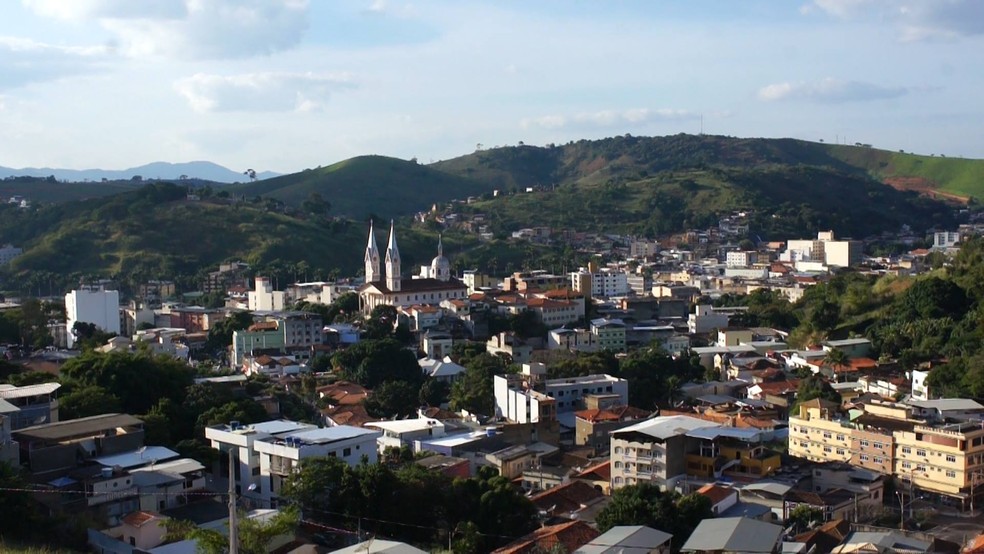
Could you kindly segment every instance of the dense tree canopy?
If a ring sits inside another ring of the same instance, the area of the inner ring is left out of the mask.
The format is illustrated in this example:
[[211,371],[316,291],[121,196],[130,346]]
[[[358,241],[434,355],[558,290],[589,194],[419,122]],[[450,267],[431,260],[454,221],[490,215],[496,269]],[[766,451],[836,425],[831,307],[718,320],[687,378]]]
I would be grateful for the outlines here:
[[695,494],[684,496],[672,491],[663,492],[657,485],[649,483],[624,486],[613,493],[611,502],[599,513],[596,519],[600,531],[604,532],[615,526],[634,525],[643,525],[662,530],[673,534],[673,544],[679,546],[684,544],[698,524],[704,519],[713,517],[710,500],[703,495]]
[[368,388],[372,389],[387,381],[402,381],[418,384],[422,381],[422,373],[413,351],[408,350],[397,340],[387,338],[362,340],[358,343],[336,353],[333,358],[333,364],[343,379],[358,383]]

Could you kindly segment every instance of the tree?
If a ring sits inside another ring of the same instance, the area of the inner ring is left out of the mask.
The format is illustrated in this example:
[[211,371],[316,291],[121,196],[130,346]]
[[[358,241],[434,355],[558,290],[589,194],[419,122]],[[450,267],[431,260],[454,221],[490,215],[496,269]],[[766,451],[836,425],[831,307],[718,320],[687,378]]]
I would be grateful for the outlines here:
[[494,415],[494,405],[493,376],[506,372],[506,366],[502,359],[487,353],[483,353],[467,361],[466,370],[452,385],[450,399],[450,405],[453,410],[459,410],[464,409],[470,412],[486,415]]
[[841,397],[822,376],[814,374],[802,379],[798,387],[794,405],[790,409],[790,413],[796,413],[798,404],[818,398],[840,405]]
[[304,210],[314,215],[323,216],[330,210],[331,204],[323,198],[321,194],[317,192],[311,192],[307,199],[302,202],[302,206]]
[[257,174],[255,170],[253,169],[248,169],[244,171],[244,175],[248,176],[251,182],[255,182],[257,178]]
[[696,526],[704,519],[713,517],[710,500],[703,495],[695,494],[683,496],[673,491],[664,492],[656,485],[649,482],[621,487],[613,493],[611,502],[598,515],[596,519],[599,530],[604,532],[615,526],[630,525],[644,525],[663,530],[673,534],[675,544],[684,544]]
[[789,524],[795,532],[804,532],[823,522],[823,510],[802,503],[791,510],[787,519],[787,524]]
[[363,402],[367,412],[370,416],[382,419],[397,419],[413,415],[417,412],[419,388],[410,383],[402,381],[386,381],[377,386],[373,391]]
[[[270,544],[276,537],[293,533],[300,520],[300,513],[295,507],[281,507],[278,513],[268,520],[247,517],[246,511],[240,511],[237,520],[238,553],[246,554],[266,554]],[[197,527],[181,520],[167,520],[164,524],[167,530],[165,539],[169,541],[192,539],[198,542],[199,553],[207,554],[225,554],[229,545],[229,538],[216,530]]]
[[94,385],[89,385],[77,389],[59,398],[59,414],[61,419],[68,420],[108,413],[119,412],[121,408],[120,399],[102,387]]
[[419,404],[422,406],[440,406],[449,399],[451,388],[447,382],[439,379],[428,378],[420,387],[418,397]]
[[335,354],[332,362],[342,378],[372,389],[387,381],[404,381],[418,384],[422,379],[422,374],[414,353],[406,349],[397,341],[393,339],[372,340],[361,341]]
[[231,313],[228,317],[211,326],[208,333],[206,346],[213,351],[219,351],[224,350],[232,344],[233,334],[235,331],[247,329],[253,322],[253,317],[251,313],[247,311],[237,311]]
[[822,361],[824,365],[827,365],[836,370],[842,368],[847,367],[850,363],[850,358],[845,351],[837,348],[831,348],[827,352]]

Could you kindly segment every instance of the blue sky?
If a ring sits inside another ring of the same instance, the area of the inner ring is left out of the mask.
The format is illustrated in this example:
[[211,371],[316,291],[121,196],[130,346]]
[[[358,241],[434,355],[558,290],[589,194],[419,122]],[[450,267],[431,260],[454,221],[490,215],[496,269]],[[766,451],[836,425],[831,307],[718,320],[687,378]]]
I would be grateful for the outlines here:
[[3,5],[0,21],[0,165],[122,169],[154,161],[210,160],[237,170],[249,168],[291,172],[365,154],[382,154],[430,162],[474,151],[476,145],[543,144],[624,134],[656,135],[699,132],[702,115],[705,133],[870,143],[891,149],[984,159],[984,2],[973,0],[628,1],[440,2],[285,0],[11,0]]

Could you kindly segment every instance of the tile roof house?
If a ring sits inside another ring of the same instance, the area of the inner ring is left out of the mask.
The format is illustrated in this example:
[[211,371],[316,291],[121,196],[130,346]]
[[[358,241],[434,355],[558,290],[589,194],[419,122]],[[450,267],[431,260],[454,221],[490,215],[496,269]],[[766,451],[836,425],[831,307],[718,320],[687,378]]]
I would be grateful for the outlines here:
[[345,381],[339,381],[332,384],[316,388],[319,397],[328,399],[329,403],[335,406],[360,404],[364,399],[368,397],[370,390],[356,383]]
[[551,488],[534,495],[530,499],[539,510],[544,511],[550,516],[562,517],[576,519],[581,512],[604,501],[607,497],[603,493],[587,482],[577,480]]
[[527,554],[537,552],[548,552],[556,548],[560,548],[567,552],[572,552],[589,543],[600,536],[600,532],[583,522],[579,521],[573,521],[564,523],[542,527],[492,552],[492,554]]

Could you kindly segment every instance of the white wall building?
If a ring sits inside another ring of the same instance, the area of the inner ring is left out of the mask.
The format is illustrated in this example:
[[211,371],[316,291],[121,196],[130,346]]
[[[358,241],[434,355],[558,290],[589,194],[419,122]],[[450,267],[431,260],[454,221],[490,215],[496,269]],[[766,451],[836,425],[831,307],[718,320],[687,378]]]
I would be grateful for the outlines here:
[[317,428],[313,425],[285,420],[275,420],[249,425],[241,425],[236,422],[205,427],[205,436],[211,443],[212,448],[223,451],[234,450],[238,463],[236,467],[237,491],[243,496],[257,500],[269,500],[269,483],[261,484],[260,473],[260,457],[254,446],[257,441],[273,437],[282,437]]
[[[955,246],[960,241],[961,237],[959,232],[948,231],[934,232],[934,239],[933,248],[939,249],[944,248],[949,248]],[[2,265],[2,250],[0,250],[0,265]]]
[[408,444],[415,452],[419,450],[415,446],[417,440],[428,440],[446,435],[444,422],[431,418],[416,418],[411,419],[372,422],[364,424],[364,428],[375,429],[382,433],[376,439],[380,455],[389,447],[399,448]]
[[262,499],[274,507],[278,501],[284,482],[289,475],[299,467],[302,460],[314,457],[334,457],[342,460],[351,466],[356,466],[364,457],[370,464],[378,462],[377,447],[377,438],[381,436],[380,432],[352,426],[342,425],[332,427],[311,429],[258,440],[252,445],[258,454],[260,463],[258,492],[262,491]]
[[709,305],[697,305],[694,311],[688,318],[688,329],[690,334],[699,334],[708,333],[716,329],[728,328],[729,318],[727,314],[715,311],[713,307]]
[[273,286],[269,279],[265,277],[256,277],[255,282],[255,289],[248,292],[247,299],[248,309],[252,311],[283,311],[285,308],[285,292],[281,291],[274,291]]
[[87,288],[72,291],[65,296],[66,312],[66,324],[68,332],[67,344],[70,349],[74,344],[75,340],[72,330],[76,322],[90,323],[106,333],[120,334],[121,326],[119,292],[114,290],[103,290]]
[[[595,272],[583,268],[577,272],[570,273],[571,286],[575,291],[595,297],[612,297],[627,296],[630,291],[626,273],[608,268],[601,268]],[[583,290],[584,285],[590,282],[590,290]]]
[[742,268],[750,266],[758,262],[758,253],[754,251],[731,251],[726,254],[726,266],[733,268]]
[[912,369],[911,372],[911,395],[914,400],[930,400],[930,395],[928,382],[929,370]]

